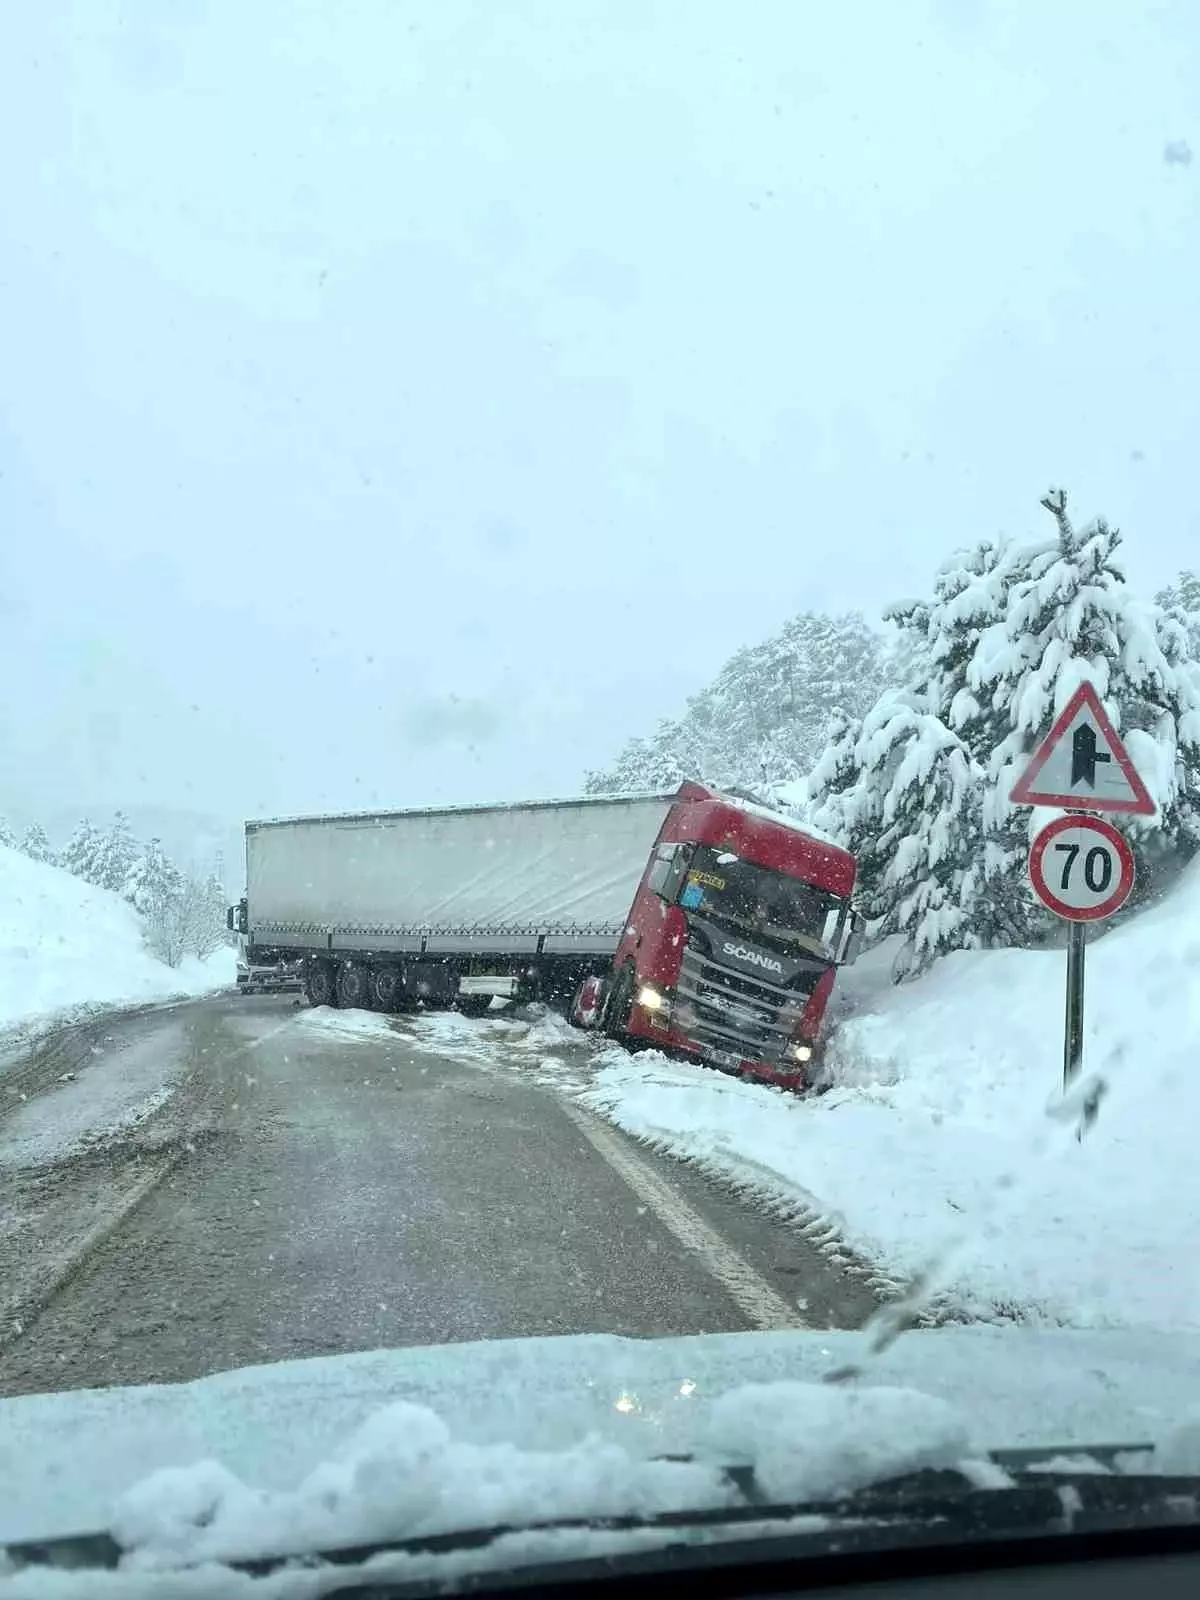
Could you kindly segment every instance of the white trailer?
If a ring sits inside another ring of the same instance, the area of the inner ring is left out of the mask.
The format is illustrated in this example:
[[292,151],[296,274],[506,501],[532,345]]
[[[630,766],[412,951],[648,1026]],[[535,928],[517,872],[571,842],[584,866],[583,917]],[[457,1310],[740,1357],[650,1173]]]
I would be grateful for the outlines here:
[[246,824],[246,899],[231,914],[231,924],[244,932],[250,958],[260,964],[303,960],[307,993],[313,1002],[394,1007],[426,1001],[484,1007],[497,995],[564,993],[615,951],[654,845],[677,796],[673,793],[492,806],[293,818]]

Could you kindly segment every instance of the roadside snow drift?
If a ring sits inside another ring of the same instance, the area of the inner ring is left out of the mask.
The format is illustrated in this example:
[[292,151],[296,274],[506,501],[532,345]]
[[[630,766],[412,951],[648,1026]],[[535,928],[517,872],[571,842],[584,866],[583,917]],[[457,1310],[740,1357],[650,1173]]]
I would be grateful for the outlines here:
[[949,956],[924,979],[896,989],[886,983],[886,961],[868,959],[846,977],[853,1008],[832,1037],[830,1064],[835,1088],[802,1101],[654,1056],[609,1052],[586,1099],[628,1132],[827,1217],[847,1241],[889,1276],[905,1277],[938,1257],[949,1308],[969,1317],[1016,1316],[1082,1325],[1124,1324],[1200,1326],[1200,1173],[1195,1152],[1200,1106],[1200,867],[1193,867],[1168,899],[1088,946],[1084,1088],[1098,1085],[1103,1095],[1097,1120],[1080,1141],[1061,1090],[1065,955],[1061,952],[982,952]]
[[46,1024],[95,1006],[154,1001],[200,994],[234,982],[234,952],[223,949],[206,962],[192,958],[173,970],[150,955],[143,945],[142,924],[136,912],[117,895],[94,887],[56,867],[34,861],[14,849],[0,846],[0,1031]]

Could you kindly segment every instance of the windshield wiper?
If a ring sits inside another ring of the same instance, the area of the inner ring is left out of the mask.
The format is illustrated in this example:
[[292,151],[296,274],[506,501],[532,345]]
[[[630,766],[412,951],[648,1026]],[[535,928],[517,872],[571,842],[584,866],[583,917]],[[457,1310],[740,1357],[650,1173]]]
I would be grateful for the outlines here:
[[[1188,1529],[1188,1547],[1200,1534],[1200,1476],[1170,1476],[1153,1472],[1153,1448],[1144,1444],[994,1452],[988,1459],[1009,1478],[984,1487],[960,1471],[926,1469],[843,1496],[785,1503],[765,1496],[751,1468],[728,1466],[724,1475],[738,1493],[738,1503],[641,1515],[561,1518],[456,1530],[306,1552],[227,1560],[223,1565],[251,1576],[265,1576],[301,1558],[336,1565],[356,1565],[385,1554],[432,1556],[485,1549],[512,1535],[580,1531],[661,1531],[668,1546],[676,1535],[726,1531],[730,1537],[741,1524],[758,1537],[771,1537],[770,1524],[779,1524],[795,1557],[827,1551],[836,1537],[838,1550],[869,1550],[929,1544],[963,1544],[1036,1535],[1084,1534],[1155,1528]],[[107,1533],[10,1544],[3,1552],[14,1566],[65,1569],[114,1569],[124,1552]],[[785,1525],[812,1518],[815,1525],[789,1532]],[[687,1456],[658,1459],[690,1462]]]

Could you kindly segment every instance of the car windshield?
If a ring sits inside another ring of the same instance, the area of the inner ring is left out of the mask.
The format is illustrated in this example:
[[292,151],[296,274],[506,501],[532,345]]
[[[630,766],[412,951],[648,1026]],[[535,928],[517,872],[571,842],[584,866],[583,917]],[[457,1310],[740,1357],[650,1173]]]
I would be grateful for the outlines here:
[[1118,1453],[1194,1471],[1174,1422],[1200,1403],[1200,1071],[1200,507],[1195,483],[1200,329],[1200,5],[961,0],[13,0],[0,49],[0,1592],[7,1545],[84,1533],[137,1573],[407,1540],[549,1519],[626,1537],[626,1520],[800,1506],[930,1471],[996,1485],[990,1450]]

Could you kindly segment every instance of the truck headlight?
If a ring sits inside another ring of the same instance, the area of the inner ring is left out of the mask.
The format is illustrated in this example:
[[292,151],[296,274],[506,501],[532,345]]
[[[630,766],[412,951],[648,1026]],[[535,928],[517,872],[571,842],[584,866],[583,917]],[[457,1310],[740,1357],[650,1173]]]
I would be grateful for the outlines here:
[[813,1046],[807,1042],[795,1041],[789,1047],[789,1053],[794,1060],[806,1064],[813,1056]]
[[646,1013],[651,1026],[658,1029],[669,1029],[672,1009],[672,1000],[670,995],[653,984],[643,984],[639,989],[636,1002]]

